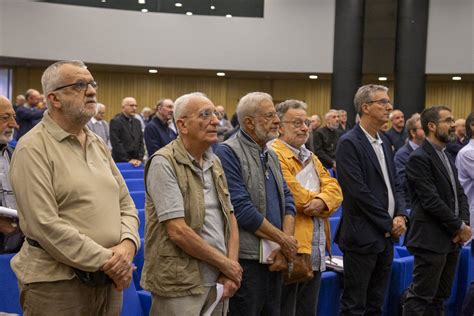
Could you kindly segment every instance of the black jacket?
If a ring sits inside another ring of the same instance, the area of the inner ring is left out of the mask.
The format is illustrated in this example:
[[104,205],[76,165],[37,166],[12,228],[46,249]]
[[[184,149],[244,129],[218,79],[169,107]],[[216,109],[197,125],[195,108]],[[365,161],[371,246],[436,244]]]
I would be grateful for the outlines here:
[[110,139],[112,147],[112,156],[115,162],[127,162],[133,159],[143,160],[144,152],[143,134],[140,121],[135,118],[127,118],[122,112],[113,118],[110,123]]

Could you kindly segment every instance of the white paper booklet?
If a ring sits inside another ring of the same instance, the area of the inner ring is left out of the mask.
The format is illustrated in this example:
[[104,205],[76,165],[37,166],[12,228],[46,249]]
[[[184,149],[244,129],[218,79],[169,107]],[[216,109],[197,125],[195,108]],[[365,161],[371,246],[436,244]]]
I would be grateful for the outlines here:
[[263,264],[269,264],[268,259],[272,252],[276,250],[280,249],[280,245],[272,241],[264,239],[260,239],[260,245],[259,262]]
[[299,171],[295,178],[306,190],[319,193],[320,191],[320,182],[319,177],[316,173],[316,170],[314,165],[311,160],[310,164],[309,162],[300,172]]
[[223,284],[217,283],[216,284],[216,296],[213,302],[209,307],[208,309],[204,311],[203,316],[210,316],[221,299],[223,294],[223,290],[224,290]]
[[3,207],[0,206],[0,216],[11,217],[18,218],[18,215],[17,210],[9,208]]

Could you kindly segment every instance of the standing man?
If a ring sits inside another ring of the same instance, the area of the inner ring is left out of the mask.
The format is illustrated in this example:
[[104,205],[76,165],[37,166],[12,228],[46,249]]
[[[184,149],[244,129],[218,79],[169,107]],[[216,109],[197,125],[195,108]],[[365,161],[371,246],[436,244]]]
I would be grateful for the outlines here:
[[140,121],[134,117],[137,107],[137,103],[135,99],[131,97],[127,97],[122,100],[122,113],[113,118],[110,123],[110,137],[112,148],[112,156],[116,162],[128,162],[136,167],[140,166],[142,162],[144,154],[143,133],[141,127]]
[[347,113],[346,111],[341,109],[342,110],[338,110],[339,116],[339,131],[343,134],[349,130],[351,128],[352,128],[347,122]]
[[326,125],[316,130],[313,136],[313,141],[314,151],[317,156],[323,164],[325,168],[331,168],[336,169],[336,149],[338,140],[341,135],[340,131],[338,130],[339,126],[339,114],[337,110],[330,110],[325,116]]
[[228,132],[229,132],[233,129],[232,125],[225,117],[225,110],[223,106],[219,105],[215,108],[218,114],[219,124],[217,128],[218,136],[218,142],[220,143],[224,141],[224,135]]
[[459,182],[456,167],[444,150],[454,129],[454,120],[450,109],[444,106],[435,106],[424,110],[421,114],[421,122],[426,138],[422,145],[411,155],[407,163],[406,170],[408,187],[411,193],[412,209],[410,217],[411,223],[405,242],[407,247],[414,256],[414,263],[413,280],[409,287],[403,307],[403,315],[423,315],[426,311],[434,315],[444,315],[444,302],[450,295],[461,245],[469,240],[471,236],[471,230],[469,226],[469,209],[466,197]]
[[405,128],[405,121],[403,112],[399,110],[394,110],[390,114],[390,119],[392,126],[386,133],[386,135],[389,139],[392,145],[394,153],[398,151],[405,143],[408,137],[407,131]]
[[91,118],[91,120],[87,123],[87,127],[93,132],[100,136],[108,147],[110,150],[111,148],[109,126],[107,122],[104,120],[106,111],[106,109],[105,105],[101,103],[97,103],[97,112],[95,116]]
[[145,265],[143,270],[142,285],[154,294],[150,315],[202,315],[210,304],[216,293],[216,282],[224,285],[224,301],[219,304],[212,315],[227,315],[227,299],[232,296],[239,287],[242,279],[242,269],[238,262],[239,244],[238,229],[228,192],[226,179],[220,161],[212,152],[211,145],[217,143],[217,130],[218,120],[214,104],[201,93],[191,93],[180,97],[176,101],[175,118],[180,137],[158,151],[148,160],[145,170],[145,177],[147,194],[146,213]]
[[[269,151],[266,145],[268,141],[276,138],[280,121],[276,112],[270,95],[260,92],[252,92],[241,98],[236,110],[239,120],[241,129],[237,134],[220,145],[217,152],[222,162],[228,182],[232,202],[239,226],[240,249],[239,260],[244,272],[241,287],[230,301],[230,314],[235,315],[280,315],[280,298],[282,286],[282,270],[287,268],[287,260],[292,261],[296,254],[297,244],[293,236],[295,209],[293,198],[284,180],[277,156],[273,151]],[[275,250],[268,259],[269,264],[264,264],[259,262],[261,239],[271,240],[279,245],[281,250]]]
[[321,126],[321,120],[319,116],[320,115],[312,115],[310,119],[310,125],[309,136],[307,141],[305,145],[307,149],[314,153],[314,144],[313,140],[315,131]]
[[26,102],[25,96],[21,94],[20,94],[16,96],[15,103],[13,106],[13,107],[16,113],[17,108],[23,106]]
[[391,103],[387,93],[388,87],[370,84],[359,88],[354,99],[355,108],[360,116],[360,123],[340,138],[336,158],[338,169],[338,176],[344,196],[342,218],[336,234],[336,241],[343,252],[344,272],[344,288],[341,300],[341,315],[380,315],[391,270],[393,255],[393,242],[406,231],[406,214],[403,201],[396,190],[395,173],[392,152],[387,138],[380,133],[381,126],[388,121],[389,114],[387,105]]
[[45,109],[38,109],[37,107],[41,100],[41,95],[37,90],[33,89],[29,89],[25,94],[26,103],[22,106],[18,107],[16,111],[18,125],[19,125],[18,133],[15,138],[18,140],[25,134],[35,126],[40,121],[43,116]]
[[121,175],[103,142],[84,126],[96,112],[96,95],[97,83],[81,61],[62,61],[49,66],[44,72],[41,80],[44,92],[47,96],[48,110],[39,124],[20,140],[13,155],[10,172],[11,183],[17,199],[20,226],[27,239],[19,253],[12,259],[11,265],[19,281],[21,304],[25,315],[116,315],[120,313],[123,289],[127,288],[132,279],[133,270],[132,259],[139,246],[138,221],[135,207]]
[[396,152],[394,159],[395,166],[396,172],[396,178],[398,182],[402,189],[401,192],[405,201],[405,206],[408,210],[411,208],[410,193],[409,195],[408,187],[406,181],[406,174],[405,170],[408,159],[412,152],[420,146],[425,138],[425,136],[422,126],[421,128],[420,113],[415,113],[411,118],[407,120],[406,124],[406,128],[408,135],[408,142]]
[[175,139],[176,139],[177,135],[175,131],[170,128],[170,124],[172,124],[174,104],[171,99],[162,99],[157,102],[156,109],[156,113],[145,128],[144,136],[148,154],[150,156],[163,147]]
[[466,120],[464,119],[459,119],[455,121],[455,129],[454,134],[451,138],[449,143],[446,146],[446,152],[447,152],[452,155],[453,159],[456,160],[456,157],[458,153],[464,146],[466,144],[470,141],[468,137],[466,137],[466,126],[465,128]]
[[[471,228],[474,221],[474,112],[471,112],[468,116],[465,122],[466,137],[469,141],[459,152],[456,159],[456,166],[458,170],[458,177],[461,184],[467,197],[469,208]],[[474,282],[471,282],[471,284],[463,304],[462,315],[474,315]],[[471,252],[474,253],[474,244],[471,239]]]
[[[321,279],[321,274],[325,269],[325,259],[326,249],[330,252],[331,239],[330,228],[328,218],[342,202],[342,193],[337,180],[330,175],[315,155],[304,146],[307,139],[310,122],[307,118],[306,113],[307,105],[303,102],[296,100],[288,100],[275,106],[280,119],[279,138],[272,143],[271,147],[278,156],[284,177],[293,196],[297,211],[295,219],[295,237],[298,243],[298,253],[310,256],[314,276],[312,280],[283,286],[281,308],[281,315],[315,315],[317,309]],[[304,174],[312,174],[311,181],[297,180]]]
[[[11,157],[14,149],[7,144],[13,139],[13,134],[14,130],[17,126],[15,118],[15,112],[10,101],[5,96],[0,96],[0,188],[0,206],[12,209],[17,209],[16,201],[11,186],[9,178],[9,173]],[[9,217],[3,216],[0,215],[0,254],[5,253],[18,252],[23,242],[23,236],[18,227],[18,221]]]

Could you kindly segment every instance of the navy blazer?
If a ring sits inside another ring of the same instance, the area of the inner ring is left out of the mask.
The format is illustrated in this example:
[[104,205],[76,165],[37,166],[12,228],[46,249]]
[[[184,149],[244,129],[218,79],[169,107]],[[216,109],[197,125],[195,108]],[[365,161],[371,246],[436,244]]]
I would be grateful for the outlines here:
[[411,206],[410,196],[406,182],[406,174],[405,170],[406,168],[406,164],[410,155],[414,150],[408,141],[406,144],[399,149],[396,153],[394,157],[394,161],[396,174],[396,180],[400,186],[402,190],[402,196],[404,199],[406,208],[410,208]]
[[[457,170],[454,164],[450,159],[450,164],[454,173],[456,192],[454,192],[448,172],[434,148],[426,139],[422,145],[411,154],[406,166],[407,183],[411,195],[412,209],[410,216],[410,226],[405,241],[407,246],[425,249],[439,253],[446,253],[453,249],[455,245],[452,241],[453,235],[461,226],[463,221],[469,224],[469,209],[467,199],[462,187],[459,182]],[[459,216],[454,215],[455,201],[454,194],[458,196]]]
[[[344,198],[343,203],[343,214],[336,235],[336,241],[343,251],[352,251],[360,253],[379,253],[385,249],[386,233],[391,232],[393,220],[388,212],[388,192],[376,154],[373,148],[362,129],[358,125],[341,137],[337,147],[336,160],[338,179],[342,189]],[[393,155],[388,138],[379,132],[382,141],[385,158],[395,202],[395,209],[394,216],[402,215],[407,216],[403,200],[400,194],[400,188],[395,181],[395,171],[393,161]],[[392,241],[398,240],[392,237]]]

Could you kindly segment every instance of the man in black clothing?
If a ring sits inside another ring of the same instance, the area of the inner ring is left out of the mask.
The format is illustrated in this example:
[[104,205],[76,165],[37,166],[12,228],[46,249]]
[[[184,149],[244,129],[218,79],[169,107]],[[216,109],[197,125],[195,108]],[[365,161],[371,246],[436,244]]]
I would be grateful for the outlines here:
[[336,163],[335,159],[336,153],[336,148],[337,142],[341,134],[339,130],[339,114],[337,110],[330,110],[325,116],[326,126],[320,128],[313,132],[313,146],[315,154],[317,155],[319,159],[326,168],[331,168],[336,169]]
[[122,112],[113,118],[110,123],[110,139],[112,146],[112,155],[115,162],[128,162],[137,167],[142,163],[144,152],[143,134],[140,121],[134,117],[137,107],[137,103],[135,99],[131,97],[123,98],[122,105]]
[[404,115],[402,111],[398,110],[394,110],[390,115],[390,119],[392,124],[392,128],[386,132],[386,135],[389,139],[393,148],[394,153],[400,148],[404,146],[406,142],[408,137],[408,133],[405,129],[405,124]]

